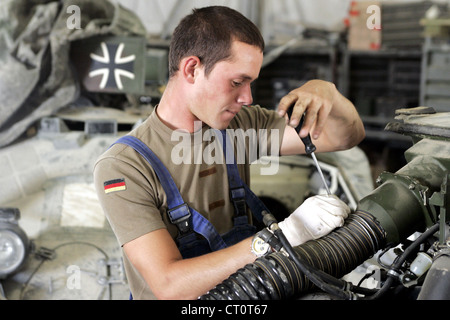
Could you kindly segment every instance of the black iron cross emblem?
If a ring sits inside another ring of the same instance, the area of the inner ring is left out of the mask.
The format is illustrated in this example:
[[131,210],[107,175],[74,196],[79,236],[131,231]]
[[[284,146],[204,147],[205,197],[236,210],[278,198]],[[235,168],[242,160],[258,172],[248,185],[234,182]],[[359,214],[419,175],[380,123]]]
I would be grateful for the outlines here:
[[135,79],[134,70],[134,65],[135,55],[131,55],[124,57],[122,56],[125,45],[122,43],[118,44],[106,44],[105,42],[101,42],[101,46],[103,57],[92,53],[90,55],[92,62],[89,74],[90,78],[102,75],[102,79],[100,83],[100,89],[111,88],[116,88],[123,91],[123,86],[121,78],[122,76],[131,79]]

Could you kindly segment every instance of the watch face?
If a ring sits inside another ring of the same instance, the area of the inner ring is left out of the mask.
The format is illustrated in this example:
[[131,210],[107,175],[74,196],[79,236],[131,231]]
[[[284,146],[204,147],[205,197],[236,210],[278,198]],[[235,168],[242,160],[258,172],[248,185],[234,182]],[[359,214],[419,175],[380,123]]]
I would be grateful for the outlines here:
[[259,257],[265,254],[269,251],[270,247],[270,245],[262,239],[259,237],[257,236],[253,238],[252,245],[252,252]]

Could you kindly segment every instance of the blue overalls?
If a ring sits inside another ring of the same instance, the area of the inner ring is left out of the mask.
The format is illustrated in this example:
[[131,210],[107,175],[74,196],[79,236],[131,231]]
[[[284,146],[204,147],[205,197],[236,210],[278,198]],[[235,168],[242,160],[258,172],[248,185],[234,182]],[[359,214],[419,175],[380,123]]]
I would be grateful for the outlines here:
[[262,210],[269,212],[262,202],[250,189],[242,180],[239,175],[234,155],[234,150],[225,146],[230,143],[230,139],[225,130],[219,132],[222,134],[222,144],[226,160],[231,199],[235,208],[234,225],[230,231],[221,236],[210,222],[194,209],[188,206],[182,198],[180,193],[167,169],[149,147],[137,138],[129,135],[120,138],[114,144],[124,144],[131,147],[148,161],[154,170],[167,196],[168,206],[168,216],[171,222],[177,226],[179,233],[177,239],[177,244],[183,258],[191,258],[222,249],[237,243],[251,236],[256,232],[256,228],[249,224],[246,212],[246,207],[248,206],[257,220],[262,222]]

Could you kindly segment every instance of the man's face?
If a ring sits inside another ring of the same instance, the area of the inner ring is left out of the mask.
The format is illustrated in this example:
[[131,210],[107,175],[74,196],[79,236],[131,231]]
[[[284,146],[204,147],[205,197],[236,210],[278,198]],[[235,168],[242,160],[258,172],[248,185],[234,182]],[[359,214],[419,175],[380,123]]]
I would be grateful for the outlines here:
[[253,100],[251,90],[251,84],[259,75],[263,60],[263,54],[258,47],[246,44],[235,40],[232,45],[232,55],[230,59],[223,61],[217,63],[209,75],[205,78],[204,68],[200,68],[199,75],[196,79],[194,90],[195,102],[191,104],[190,108],[195,117],[215,129],[223,130],[228,127],[229,123],[241,109],[245,105],[250,105]]

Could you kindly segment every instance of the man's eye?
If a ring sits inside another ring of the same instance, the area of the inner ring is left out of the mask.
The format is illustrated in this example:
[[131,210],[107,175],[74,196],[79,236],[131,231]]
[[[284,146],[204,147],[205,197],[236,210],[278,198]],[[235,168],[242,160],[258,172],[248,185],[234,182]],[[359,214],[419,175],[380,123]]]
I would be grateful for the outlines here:
[[232,83],[234,87],[238,87],[242,85],[242,82],[236,81],[232,81]]

